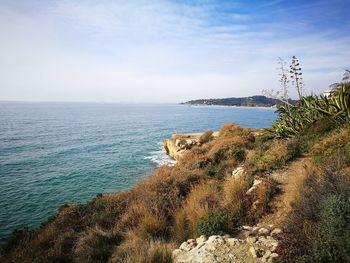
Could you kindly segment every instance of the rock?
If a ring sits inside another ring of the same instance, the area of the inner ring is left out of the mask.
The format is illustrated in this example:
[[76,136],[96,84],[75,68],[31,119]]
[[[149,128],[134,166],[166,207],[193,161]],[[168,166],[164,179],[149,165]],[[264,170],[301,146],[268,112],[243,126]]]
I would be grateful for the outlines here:
[[279,256],[277,253],[271,253],[270,258],[273,258],[271,259],[276,258]]
[[261,228],[258,230],[258,234],[261,235],[268,235],[270,231],[266,228]]
[[[191,134],[175,134],[169,139],[163,141],[163,146],[169,156],[176,160],[179,160],[183,155],[186,151],[194,147],[195,146],[200,145],[199,139],[203,133],[193,133]],[[212,136],[215,138],[217,137],[219,133],[218,132],[214,132]]]
[[245,230],[251,231],[252,229],[252,227],[250,226],[242,226],[242,229]]
[[182,243],[179,249],[174,249],[172,253],[173,263],[217,263],[242,262],[258,263],[266,252],[262,248],[249,245],[245,240],[233,237],[215,235],[207,238],[204,236],[198,237],[196,240],[192,239]]
[[241,166],[238,167],[234,170],[232,172],[232,177],[239,177],[243,175],[245,171],[243,167]]
[[266,181],[264,181],[260,179],[254,179],[253,184],[251,187],[246,193],[248,195],[252,194],[259,186],[261,184],[265,182]]
[[259,229],[260,228],[256,226],[254,227],[253,227],[251,231],[253,232],[257,232]]
[[182,243],[180,247],[181,250],[185,251],[189,251],[194,248],[195,248],[197,244],[196,241],[197,240],[191,239],[187,241]]
[[280,228],[276,228],[271,231],[271,235],[272,237],[277,236],[283,233],[283,232]]

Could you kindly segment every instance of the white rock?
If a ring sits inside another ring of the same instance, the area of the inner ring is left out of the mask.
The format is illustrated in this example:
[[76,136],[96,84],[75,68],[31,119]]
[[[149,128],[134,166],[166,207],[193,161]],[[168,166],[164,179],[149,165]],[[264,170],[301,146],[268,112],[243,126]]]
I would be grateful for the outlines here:
[[258,179],[254,179],[252,187],[245,193],[248,195],[253,191],[255,190],[257,186],[263,182],[262,180]]
[[260,228],[258,232],[260,236],[261,235],[268,235],[270,231],[268,229],[264,228]]
[[252,227],[250,226],[242,226],[242,229],[245,230],[251,231],[252,229]]
[[260,228],[256,226],[254,227],[253,227],[251,231],[254,232],[258,231],[259,229]]
[[271,236],[275,237],[273,236],[277,236],[283,233],[283,231],[279,228],[275,228],[273,231],[272,229]]
[[276,253],[271,253],[270,258],[277,258],[279,255]]
[[245,170],[244,169],[242,166],[237,167],[235,170],[232,171],[232,177],[239,177],[243,175]]

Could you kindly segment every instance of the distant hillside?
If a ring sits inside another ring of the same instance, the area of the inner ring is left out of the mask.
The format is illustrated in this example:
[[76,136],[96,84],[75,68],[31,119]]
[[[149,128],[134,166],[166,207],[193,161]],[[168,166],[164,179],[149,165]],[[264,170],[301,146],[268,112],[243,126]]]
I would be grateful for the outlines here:
[[[230,98],[212,99],[203,99],[193,100],[182,103],[180,104],[195,105],[214,105],[231,106],[235,106],[264,107],[270,107],[280,103],[278,100],[270,98],[261,95],[257,95],[255,96],[245,97],[233,98],[235,97]],[[296,102],[292,100],[291,100],[290,101],[292,104]]]

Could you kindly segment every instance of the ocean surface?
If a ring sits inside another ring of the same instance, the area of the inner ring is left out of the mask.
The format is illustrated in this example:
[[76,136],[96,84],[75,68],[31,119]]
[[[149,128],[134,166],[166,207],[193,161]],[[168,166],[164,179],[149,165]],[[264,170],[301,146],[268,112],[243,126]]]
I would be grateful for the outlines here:
[[216,130],[224,123],[237,123],[244,127],[269,127],[276,117],[274,109],[262,108],[214,107],[193,107],[182,105],[154,104],[58,103],[40,103],[0,102],[0,243],[15,229],[27,226],[31,228],[38,226],[57,211],[60,206],[69,203],[85,203],[99,193],[116,191],[128,189],[141,179],[149,175],[157,166],[171,162],[162,148],[161,142],[175,133],[201,132],[209,129]]

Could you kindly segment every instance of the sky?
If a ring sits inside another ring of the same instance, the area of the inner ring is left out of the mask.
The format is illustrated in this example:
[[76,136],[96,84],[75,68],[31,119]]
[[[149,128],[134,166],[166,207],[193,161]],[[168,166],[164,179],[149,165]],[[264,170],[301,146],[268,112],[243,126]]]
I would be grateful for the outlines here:
[[[145,102],[180,102],[192,99],[248,96],[261,94],[264,89],[279,89],[277,61],[279,56],[289,64],[293,55],[299,59],[303,72],[305,94],[320,93],[331,83],[339,82],[345,69],[350,68],[350,0],[293,1],[273,0],[268,1],[182,0],[175,1],[101,0],[97,1],[33,0],[0,0],[0,100],[20,101]],[[296,97],[295,91],[291,86],[291,96]]]

